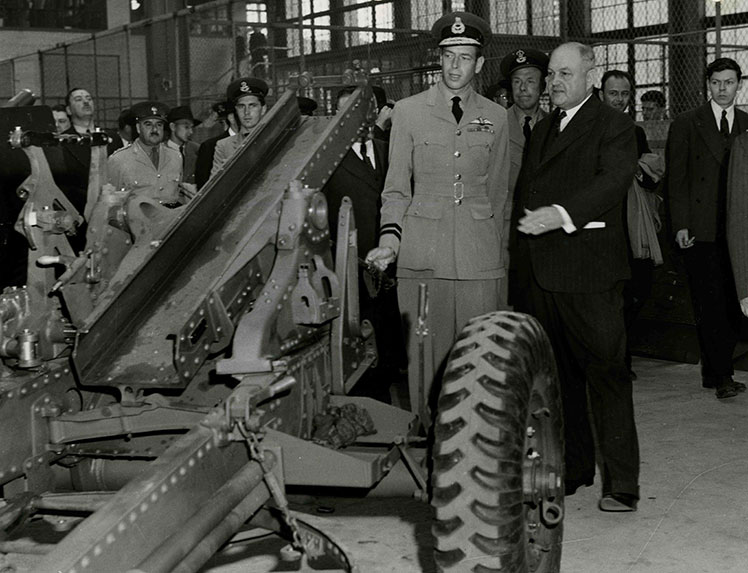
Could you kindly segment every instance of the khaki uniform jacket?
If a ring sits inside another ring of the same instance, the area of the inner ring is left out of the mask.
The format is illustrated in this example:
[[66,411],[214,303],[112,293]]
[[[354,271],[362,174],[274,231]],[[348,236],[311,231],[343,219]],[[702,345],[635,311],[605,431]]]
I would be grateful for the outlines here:
[[159,165],[157,170],[148,154],[137,141],[113,153],[108,160],[108,172],[109,182],[117,189],[125,189],[131,192],[146,196],[165,204],[177,203],[182,172],[182,159],[179,152],[172,149],[163,144],[159,145]]
[[506,111],[502,107],[470,90],[463,99],[463,116],[458,126],[450,107],[438,85],[426,91],[398,102],[394,109],[388,172],[382,196],[381,232],[402,232],[396,274],[405,278],[424,277],[465,280],[498,278],[504,276],[506,263],[501,245],[505,227],[505,209],[509,209],[508,192],[509,159]]
[[244,140],[244,136],[240,134],[235,134],[235,135],[224,138],[217,141],[213,158],[213,164],[210,176],[212,179],[215,175],[223,166],[236,152]]

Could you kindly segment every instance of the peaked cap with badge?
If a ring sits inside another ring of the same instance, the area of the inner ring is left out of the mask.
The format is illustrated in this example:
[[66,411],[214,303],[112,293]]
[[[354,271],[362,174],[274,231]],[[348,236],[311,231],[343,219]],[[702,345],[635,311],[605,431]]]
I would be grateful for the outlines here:
[[491,41],[491,30],[488,22],[476,15],[468,12],[454,12],[445,15],[435,22],[431,30],[432,35],[438,42],[438,47],[461,46],[468,46],[485,47]]
[[135,118],[135,122],[139,122],[148,119],[159,119],[165,122],[170,109],[166,105],[161,102],[153,101],[144,101],[136,104],[131,108],[132,114]]
[[241,97],[249,95],[257,96],[263,103],[268,93],[269,89],[268,85],[262,80],[258,78],[248,77],[243,77],[234,81],[227,87],[226,98],[229,102],[235,102]]
[[503,77],[510,78],[512,73],[516,70],[529,67],[533,67],[539,69],[544,77],[547,73],[549,61],[549,57],[542,51],[530,48],[521,48],[513,51],[506,55],[502,60],[500,64],[500,70]]

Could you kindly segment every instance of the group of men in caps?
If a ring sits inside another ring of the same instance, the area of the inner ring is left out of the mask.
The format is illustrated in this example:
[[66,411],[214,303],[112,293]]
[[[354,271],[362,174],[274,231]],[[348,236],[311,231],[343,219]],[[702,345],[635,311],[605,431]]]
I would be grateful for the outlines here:
[[[211,176],[216,174],[235,152],[244,139],[259,122],[266,110],[265,98],[268,92],[268,85],[258,78],[241,78],[228,85],[226,102],[215,112],[234,116],[227,129],[199,145],[191,140],[194,128],[201,123],[194,118],[189,106],[179,106],[170,110],[164,103],[153,101],[140,102],[128,110],[135,131],[130,134],[132,143],[111,155],[108,162],[109,182],[117,189],[124,189],[150,198],[168,207],[176,207],[189,201]],[[168,124],[168,138],[164,134]],[[126,117],[120,123],[128,124]]]
[[[582,485],[592,485],[595,477],[595,445],[588,415],[588,389],[602,478],[601,511],[635,511],[639,497],[639,451],[633,411],[632,386],[625,360],[626,343],[622,288],[629,275],[623,205],[638,165],[633,119],[592,96],[595,79],[594,51],[588,46],[573,42],[560,45],[549,56],[528,48],[516,49],[501,62],[502,73],[509,79],[516,103],[509,111],[474,91],[471,81],[484,65],[482,50],[492,36],[487,22],[471,13],[457,12],[444,16],[431,28],[441,50],[441,82],[424,92],[397,102],[393,112],[389,168],[382,193],[380,238],[377,246],[366,255],[367,262],[381,269],[396,263],[400,309],[409,324],[417,324],[419,283],[428,285],[429,307],[424,365],[419,363],[419,335],[411,325],[408,337],[410,401],[419,401],[419,368],[425,372],[426,400],[435,405],[438,374],[456,338],[471,317],[506,307],[508,268],[514,270],[513,307],[536,317],[547,332],[557,360],[563,404],[565,443],[565,495],[572,495]],[[538,105],[546,84],[554,111],[548,116]]]

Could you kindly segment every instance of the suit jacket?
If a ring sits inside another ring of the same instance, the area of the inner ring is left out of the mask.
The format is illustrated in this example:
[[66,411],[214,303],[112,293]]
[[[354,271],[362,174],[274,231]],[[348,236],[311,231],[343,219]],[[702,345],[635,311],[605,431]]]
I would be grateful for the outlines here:
[[181,181],[182,159],[179,152],[162,143],[159,147],[159,157],[157,169],[137,140],[127,147],[119,150],[110,156],[108,162],[109,183],[117,189],[125,189],[136,194],[144,195],[165,204],[176,203],[179,197],[179,182]]
[[212,168],[215,149],[217,142],[222,139],[229,137],[228,130],[217,136],[205,140],[199,147],[196,159],[195,168],[195,182],[199,190],[209,179]]
[[[729,164],[729,148],[731,141],[727,141],[720,135],[710,102],[679,116],[671,123],[666,150],[667,172],[667,196],[673,232],[687,228],[690,235],[700,241],[714,241],[719,237],[724,237],[727,175]],[[731,135],[731,139],[748,129],[748,114],[736,109]]]
[[[510,107],[507,114],[509,141],[510,157],[509,188],[510,196],[513,196],[521,167],[525,143],[525,139],[522,126],[524,122],[524,113],[515,106]],[[537,122],[546,117],[549,114],[540,107],[538,110]]]
[[[519,178],[516,213],[556,204],[562,206],[568,213],[577,230],[570,234],[561,228],[535,237],[518,232],[516,261],[518,266],[519,288],[523,288],[533,274],[540,286],[548,291],[572,293],[601,292],[612,289],[617,282],[630,277],[626,239],[623,226],[623,204],[637,167],[637,154],[634,125],[630,117],[604,104],[594,97],[590,97],[552,143],[546,144],[559,111],[538,123],[534,130]],[[583,228],[593,222],[597,228]]]
[[377,246],[380,216],[381,194],[387,170],[387,143],[373,138],[372,143],[375,157],[376,169],[372,169],[369,163],[360,159],[351,148],[323,188],[328,204],[329,223],[332,239],[336,240],[338,214],[343,197],[348,196],[353,204],[353,211],[358,237],[358,250],[361,257]]
[[[195,183],[195,170],[196,162],[200,145],[193,141],[188,141],[184,144],[183,155],[182,181],[186,183]],[[179,145],[171,140],[168,140],[166,145],[182,154],[179,148]]]
[[[87,199],[91,158],[91,148],[87,146],[68,144],[45,151],[56,184],[81,214],[84,214]],[[116,133],[106,130],[107,134],[112,138],[112,142],[107,146],[107,155],[111,155],[115,151],[123,147],[122,139]],[[78,135],[73,125],[63,132],[65,134]]]
[[465,280],[498,278],[504,276],[506,263],[501,244],[505,231],[504,212],[511,202],[507,201],[509,161],[506,110],[471,90],[464,96],[462,121],[457,123],[438,84],[424,92],[399,101],[394,107],[390,145],[389,168],[382,196],[381,225],[382,232],[402,233],[398,259],[398,277],[426,277]]
[[235,154],[243,142],[246,136],[242,136],[241,134],[236,134],[222,139],[220,139],[216,144],[213,159],[213,163],[210,175],[213,178],[219,170],[220,171],[225,163]]
[[738,299],[741,300],[748,297],[748,133],[742,133],[736,137],[732,147],[727,184],[727,208],[726,227],[728,244]]

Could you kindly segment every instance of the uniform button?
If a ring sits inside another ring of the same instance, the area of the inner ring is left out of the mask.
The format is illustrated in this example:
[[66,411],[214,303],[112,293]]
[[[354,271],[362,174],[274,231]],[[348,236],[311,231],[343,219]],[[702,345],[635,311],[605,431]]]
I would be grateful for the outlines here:
[[460,136],[462,132],[458,129],[459,130],[456,130],[455,134],[456,136]]
[[157,174],[157,178],[160,178],[161,176],[161,174]]
[[457,173],[459,174],[455,174],[454,178],[459,181],[461,178],[461,174]]
[[160,187],[159,190],[163,191],[164,189],[164,187]]
[[461,152],[459,151],[455,151],[454,154],[455,157],[459,157],[461,156]]

